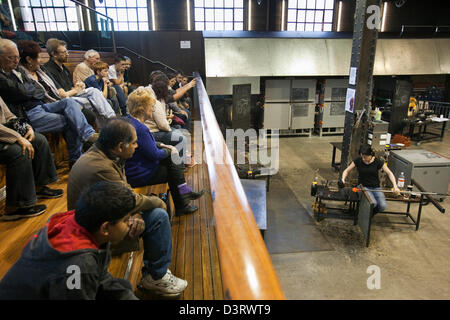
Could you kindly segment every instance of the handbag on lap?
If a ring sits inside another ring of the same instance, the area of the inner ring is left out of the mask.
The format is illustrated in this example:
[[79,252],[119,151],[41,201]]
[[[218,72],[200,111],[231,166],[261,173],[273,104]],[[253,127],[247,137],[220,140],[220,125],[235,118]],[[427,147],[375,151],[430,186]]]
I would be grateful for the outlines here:
[[25,119],[21,118],[12,118],[7,122],[3,125],[17,132],[23,137],[25,136],[28,131],[28,124]]

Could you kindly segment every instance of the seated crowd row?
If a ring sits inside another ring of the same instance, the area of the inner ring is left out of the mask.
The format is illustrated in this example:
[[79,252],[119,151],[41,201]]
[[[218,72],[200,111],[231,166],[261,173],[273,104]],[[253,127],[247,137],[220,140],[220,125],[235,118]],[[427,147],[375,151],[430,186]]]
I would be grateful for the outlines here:
[[[36,205],[37,198],[57,198],[63,196],[63,190],[47,187],[59,179],[48,143],[43,133],[61,132],[67,144],[70,170],[67,188],[67,205],[69,212],[53,215],[46,226],[35,235],[23,251],[21,257],[0,282],[0,299],[91,298],[135,298],[128,282],[114,278],[106,271],[109,264],[109,243],[113,243],[113,250],[118,254],[135,247],[141,236],[144,244],[144,265],[141,283],[143,288],[164,295],[175,296],[181,294],[187,285],[186,281],[176,277],[169,270],[172,252],[172,239],[167,203],[157,196],[134,193],[134,187],[168,183],[177,216],[195,212],[199,209],[189,203],[205,194],[203,190],[195,193],[187,184],[184,175],[185,167],[193,164],[189,161],[191,102],[186,93],[197,84],[195,79],[189,82],[181,73],[170,78],[161,71],[152,72],[149,86],[134,88],[126,77],[128,60],[119,55],[111,67],[101,61],[98,52],[91,50],[86,52],[85,61],[76,67],[72,76],[66,65],[68,53],[65,41],[49,39],[46,45],[50,60],[42,66],[41,49],[37,43],[25,39],[17,43],[0,38],[0,163],[6,164],[6,208],[2,220],[7,221],[40,215],[47,209],[45,205]],[[67,286],[67,265],[77,265],[81,270],[81,290],[71,290]]]

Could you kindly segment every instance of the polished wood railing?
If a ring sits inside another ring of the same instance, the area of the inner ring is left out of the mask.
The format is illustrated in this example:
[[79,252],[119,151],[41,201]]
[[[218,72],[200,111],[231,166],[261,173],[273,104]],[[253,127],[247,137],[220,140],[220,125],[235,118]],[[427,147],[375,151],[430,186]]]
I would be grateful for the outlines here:
[[255,220],[236,170],[211,106],[206,90],[200,76],[196,73],[197,83],[196,89],[202,124],[205,159],[208,169],[212,197],[216,232],[224,294],[225,299],[261,300],[278,299],[285,299],[267,250]]

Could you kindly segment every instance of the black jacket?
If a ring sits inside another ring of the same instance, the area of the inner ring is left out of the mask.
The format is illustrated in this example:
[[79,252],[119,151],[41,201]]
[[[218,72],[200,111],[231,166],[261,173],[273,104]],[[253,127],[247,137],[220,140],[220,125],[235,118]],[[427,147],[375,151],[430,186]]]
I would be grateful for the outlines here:
[[52,57],[47,63],[45,63],[41,69],[51,76],[54,81],[57,88],[58,89],[62,88],[66,91],[70,91],[74,86],[72,79],[72,76],[70,72],[67,67],[63,64],[62,70],[54,61]]
[[11,111],[17,116],[26,118],[25,111],[30,110],[38,105],[44,104],[45,96],[45,91],[36,82],[29,79],[21,69],[17,69],[16,72],[21,75],[21,79],[13,72],[7,74],[0,69],[0,95],[3,99]]
[[111,257],[109,243],[99,248],[88,231],[77,224],[74,218],[74,211],[70,211],[53,215],[45,227],[40,230],[32,238],[24,249],[20,258],[10,269],[0,283],[0,300],[31,300],[54,299],[62,300],[69,299],[126,299],[137,300],[126,280],[113,278],[108,271]]

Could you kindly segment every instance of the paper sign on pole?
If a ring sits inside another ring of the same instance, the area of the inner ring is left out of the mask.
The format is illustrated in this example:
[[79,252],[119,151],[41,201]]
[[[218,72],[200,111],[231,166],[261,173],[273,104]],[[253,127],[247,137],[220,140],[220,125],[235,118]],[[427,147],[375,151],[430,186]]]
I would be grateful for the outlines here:
[[355,67],[351,67],[350,70],[349,80],[349,84],[353,85],[357,85],[356,84],[357,68]]
[[355,94],[356,90],[348,87],[347,92],[345,106],[345,110],[349,112],[354,113],[354,108]]

